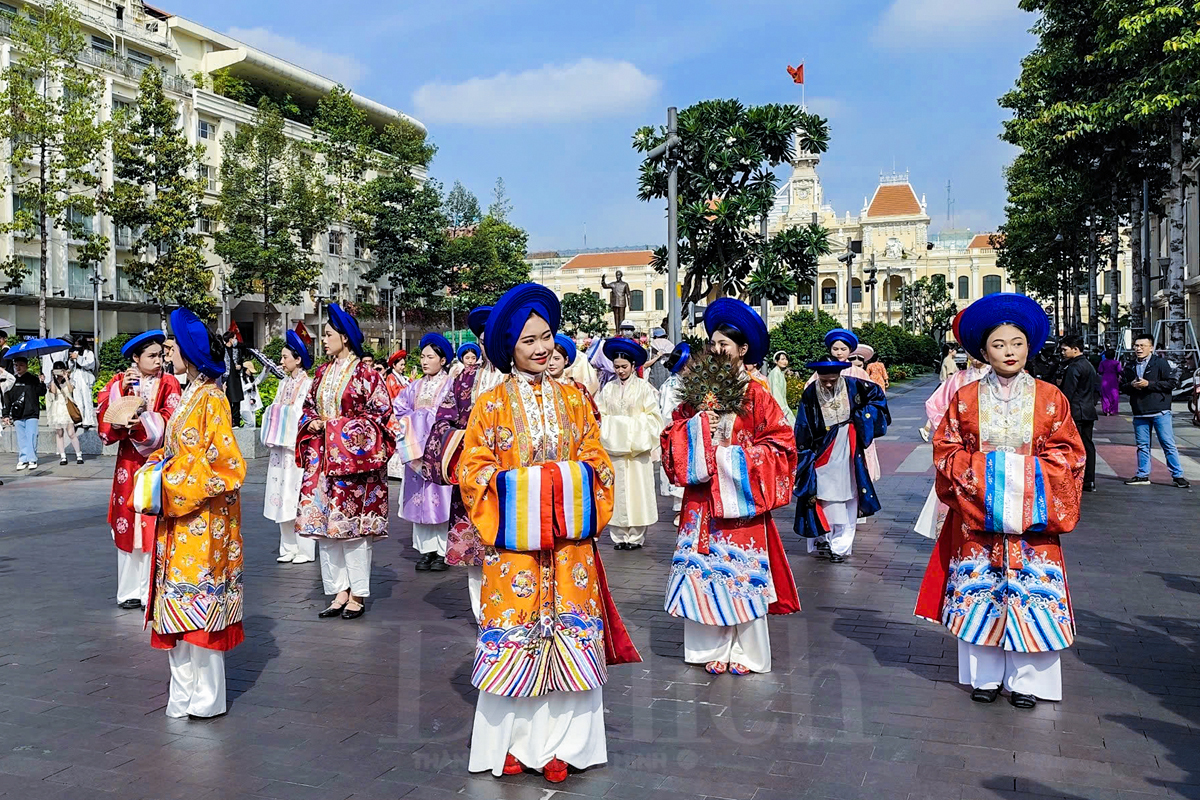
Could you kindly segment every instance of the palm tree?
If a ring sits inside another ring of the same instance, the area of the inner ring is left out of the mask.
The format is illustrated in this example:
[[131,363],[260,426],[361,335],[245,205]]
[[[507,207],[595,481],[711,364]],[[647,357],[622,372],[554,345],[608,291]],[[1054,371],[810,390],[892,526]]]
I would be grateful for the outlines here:
[[751,274],[747,282],[747,292],[752,304],[757,305],[766,300],[775,305],[784,305],[798,291],[798,287],[786,265],[776,258],[766,258]]

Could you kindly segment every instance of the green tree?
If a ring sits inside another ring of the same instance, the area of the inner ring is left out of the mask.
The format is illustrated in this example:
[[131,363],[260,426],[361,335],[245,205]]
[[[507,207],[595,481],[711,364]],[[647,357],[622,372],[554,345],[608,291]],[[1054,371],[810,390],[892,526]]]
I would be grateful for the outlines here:
[[121,128],[113,143],[114,185],[104,196],[104,205],[115,226],[132,230],[131,255],[123,265],[131,283],[155,299],[164,320],[168,307],[183,305],[209,320],[216,314],[216,304],[209,289],[213,277],[207,266],[202,237],[196,230],[197,220],[202,216],[206,179],[200,173],[205,148],[191,145],[179,125],[176,105],[163,91],[162,73],[152,67],[145,70],[140,81],[136,112],[117,121]]
[[935,275],[931,277],[924,277],[903,287],[901,294],[902,316],[903,324],[915,333],[932,337],[935,341],[942,341],[950,328],[957,310],[950,287],[943,275]]
[[458,181],[456,180],[444,201],[444,212],[451,228],[466,228],[478,224],[481,219],[480,207],[477,198]]
[[328,226],[322,175],[314,167],[311,156],[284,136],[281,110],[265,98],[260,104],[251,125],[239,125],[236,134],[227,134],[222,142],[221,197],[216,211],[223,226],[215,234],[215,253],[233,268],[228,282],[234,295],[261,293],[266,304],[299,302],[303,294],[315,287],[322,268],[312,251],[316,233]]
[[816,284],[820,259],[832,253],[832,242],[829,231],[816,222],[782,230],[769,240],[768,253],[787,269],[796,286],[796,293],[803,284],[812,286],[813,298],[817,296]]
[[[92,230],[90,222],[97,211],[97,198],[103,173],[101,160],[111,135],[111,124],[97,120],[102,79],[78,64],[77,57],[87,41],[76,20],[74,8],[61,0],[42,6],[25,5],[25,12],[8,16],[13,52],[11,62],[0,74],[0,137],[9,142],[12,177],[0,179],[0,186],[10,181],[16,209],[13,221],[0,224],[0,233],[15,233],[23,242],[39,241],[39,334],[47,335],[46,306],[48,280],[50,232],[53,228],[66,231],[75,242],[75,260],[84,268],[92,267],[108,253],[108,239]],[[18,285],[29,271],[16,253],[0,266],[7,277],[7,288]]]
[[368,238],[372,254],[372,264],[364,274],[364,279],[374,283],[385,277],[407,305],[436,306],[438,293],[444,290],[446,283],[444,274],[447,243],[447,223],[441,207],[440,186],[432,181],[420,185],[406,170],[380,176],[372,181],[367,191],[368,215],[373,223]]
[[[679,261],[685,268],[682,293],[683,303],[700,300],[713,292],[735,295],[743,293],[747,278],[755,266],[765,260],[766,238],[758,233],[760,223],[771,209],[779,181],[772,169],[794,158],[796,138],[803,151],[825,153],[829,140],[827,121],[794,105],[745,106],[737,100],[706,100],[681,111],[677,119],[681,145],[654,159],[647,157],[641,166],[638,196],[643,202],[666,198],[670,168],[678,164],[679,218]],[[647,154],[667,139],[666,128],[641,127],[633,135],[633,148]],[[655,267],[661,269],[665,266],[666,247],[656,252]]]
[[319,100],[313,126],[314,137],[313,148],[321,157],[321,165],[325,169],[328,205],[325,210],[331,223],[345,226],[356,231],[366,231],[369,227],[364,197],[365,177],[369,168],[374,165],[375,152],[372,146],[373,130],[368,122],[366,112],[355,103],[351,92],[339,84]]
[[493,200],[488,209],[488,216],[500,222],[507,222],[508,218],[512,211],[513,205],[507,193],[504,181],[502,177],[498,177],[493,190]]
[[751,273],[747,282],[746,290],[752,304],[759,304],[767,300],[776,305],[783,305],[798,292],[798,284],[784,263],[775,257],[768,257]]
[[606,303],[595,293],[586,290],[579,293],[565,293],[562,299],[562,331],[571,337],[580,334],[595,336],[607,334],[608,326],[605,318],[609,310]]
[[523,230],[487,215],[482,219],[470,234],[453,238],[448,243],[444,259],[449,277],[447,301],[451,300],[458,313],[480,305],[490,304],[511,287],[530,280],[529,266],[525,259],[527,233]]

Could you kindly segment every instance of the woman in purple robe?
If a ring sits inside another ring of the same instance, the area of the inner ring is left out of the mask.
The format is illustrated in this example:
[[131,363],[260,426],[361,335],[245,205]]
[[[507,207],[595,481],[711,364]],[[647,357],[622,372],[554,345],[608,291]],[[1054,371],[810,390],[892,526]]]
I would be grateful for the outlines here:
[[1114,349],[1107,349],[1098,369],[1101,379],[1101,390],[1102,412],[1105,416],[1118,414],[1119,396],[1119,384],[1122,368],[1120,361],[1116,357]]
[[427,333],[420,342],[423,377],[412,383],[397,396],[393,405],[399,428],[397,450],[405,464],[402,495],[398,516],[413,523],[413,547],[422,555],[415,568],[419,571],[445,571],[452,487],[433,482],[423,463],[423,457],[437,411],[452,384],[448,367],[453,348],[445,337],[437,333]]

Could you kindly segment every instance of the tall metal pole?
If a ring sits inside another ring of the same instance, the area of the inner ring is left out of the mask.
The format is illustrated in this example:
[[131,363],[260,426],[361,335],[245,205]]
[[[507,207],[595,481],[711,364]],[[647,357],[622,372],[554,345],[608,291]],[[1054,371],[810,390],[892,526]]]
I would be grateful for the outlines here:
[[90,279],[93,285],[93,351],[97,372],[99,368],[99,344],[100,334],[98,304],[100,293],[100,286],[103,281],[99,271],[99,262],[93,263],[93,273]]
[[[671,166],[668,176],[668,262],[669,306],[669,340],[678,344],[682,338],[681,311],[681,299],[679,295],[678,262],[678,164]],[[677,107],[669,107],[667,111],[668,150],[673,141],[678,144],[677,125]]]
[[1152,305],[1150,271],[1150,219],[1149,186],[1148,179],[1143,181],[1142,223],[1143,227],[1142,241],[1143,255],[1141,265],[1142,274],[1134,278],[1142,282],[1143,289],[1142,318],[1140,322],[1143,331],[1149,333],[1152,328]]
[[[764,296],[761,301],[760,306],[760,315],[765,323],[769,325],[769,308],[770,300]],[[766,214],[760,219],[760,234],[763,240],[764,252],[764,256],[766,251],[766,244],[768,233],[768,222]]]
[[846,261],[846,272],[847,278],[846,291],[847,313],[847,330],[852,330],[853,326],[853,294],[852,290],[854,253],[849,248],[848,242],[847,254],[849,256]]

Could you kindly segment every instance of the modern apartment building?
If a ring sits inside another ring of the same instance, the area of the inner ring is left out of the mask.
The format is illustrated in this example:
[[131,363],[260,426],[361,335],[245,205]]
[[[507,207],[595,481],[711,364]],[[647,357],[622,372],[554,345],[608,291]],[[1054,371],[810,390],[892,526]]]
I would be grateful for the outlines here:
[[[176,100],[190,140],[206,146],[207,202],[218,201],[222,138],[253,119],[254,107],[212,91],[210,76],[217,69],[266,92],[290,95],[297,103],[311,107],[334,87],[336,82],[194,22],[134,0],[74,0],[89,43],[79,58],[104,77],[99,114],[106,119],[115,108],[135,102],[140,74],[151,65],[165,72],[167,94]],[[369,338],[386,339],[388,326],[388,291],[359,279],[371,255],[353,231],[335,229],[322,233],[316,246],[324,265],[317,292],[298,306],[276,306],[272,318],[290,325],[301,318],[313,330],[322,315],[320,305],[333,299],[362,305],[361,319]],[[158,306],[131,286],[120,265],[129,258],[130,231],[117,229],[102,214],[84,222],[106,235],[112,246],[100,270],[100,339],[122,332],[134,332],[158,325]],[[50,335],[91,333],[93,329],[93,275],[74,260],[75,246],[64,232],[55,230],[50,233],[50,264],[47,302]],[[210,250],[214,294],[227,305],[226,319],[235,321],[248,341],[259,344],[265,342],[267,313],[261,296],[222,297],[224,265]],[[0,295],[0,316],[15,321],[19,333],[37,333],[38,277],[36,271],[19,288]],[[415,119],[370,99],[354,95],[372,125],[381,127],[402,120],[424,129]],[[11,234],[0,238],[0,259],[14,253],[36,266],[38,241],[26,243]],[[0,67],[7,66],[14,55],[6,17],[0,13]],[[314,134],[308,125],[288,119],[285,134],[299,142],[310,142]],[[10,184],[0,199],[0,219],[11,220],[14,199]],[[104,181],[112,182],[112,157],[104,158]],[[209,236],[215,223],[201,218],[198,231]],[[17,13],[18,2],[0,2],[0,12]]]

